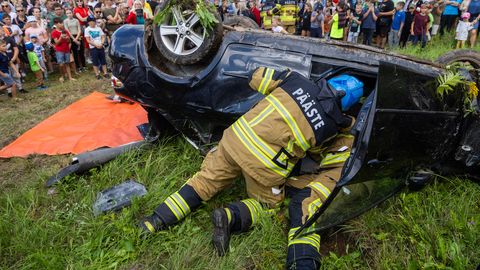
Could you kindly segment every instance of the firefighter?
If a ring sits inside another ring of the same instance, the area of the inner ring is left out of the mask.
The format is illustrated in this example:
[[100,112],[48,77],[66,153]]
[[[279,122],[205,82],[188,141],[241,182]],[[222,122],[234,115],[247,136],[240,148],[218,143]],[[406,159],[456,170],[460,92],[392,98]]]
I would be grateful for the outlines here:
[[263,29],[268,30],[272,29],[272,19],[274,15],[279,15],[282,7],[279,3],[278,5],[275,0],[268,0],[263,3],[262,4],[260,15],[262,22]]
[[[213,243],[219,255],[223,255],[228,247],[231,232],[244,232],[257,223],[260,217],[269,214],[283,202],[285,195],[285,184],[311,191],[310,195],[302,199],[301,221],[297,218],[292,224],[294,230],[303,222],[308,211],[303,208],[303,204],[309,206],[314,201],[318,205],[317,197],[324,201],[325,193],[316,194],[312,186],[301,186],[308,177],[302,176],[297,180],[289,177],[298,161],[308,155],[323,160],[324,166],[344,162],[349,152],[342,153],[338,156],[328,152],[330,143],[335,145],[339,137],[339,132],[347,130],[353,125],[354,119],[341,112],[358,102],[363,92],[345,87],[341,90],[332,89],[324,79],[318,85],[296,72],[279,71],[261,66],[250,75],[249,86],[267,96],[227,129],[217,147],[211,150],[205,158],[200,171],[190,178],[178,191],[171,195],[155,209],[152,215],[144,218],[139,225],[147,232],[163,230],[181,220],[200,205],[202,201],[207,201],[220,191],[228,187],[236,177],[243,175],[245,179],[248,199],[228,205],[228,207],[214,210],[212,220],[214,224]],[[298,244],[309,242],[305,240],[292,239],[291,244],[294,253],[306,249]],[[316,250],[317,254],[307,254],[305,258],[317,258],[319,242],[315,239],[309,239],[318,246],[311,246]],[[331,184],[322,182],[327,177],[320,174],[311,183]],[[333,175],[332,179],[340,178]]]

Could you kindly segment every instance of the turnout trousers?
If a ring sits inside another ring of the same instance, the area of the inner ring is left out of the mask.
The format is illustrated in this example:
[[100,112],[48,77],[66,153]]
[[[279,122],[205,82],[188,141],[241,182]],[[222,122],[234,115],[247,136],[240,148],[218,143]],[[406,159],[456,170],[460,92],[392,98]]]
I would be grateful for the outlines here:
[[[273,208],[279,205],[284,199],[285,194],[283,186],[274,185],[266,186],[267,181],[260,182],[245,172],[241,168],[224,148],[221,141],[218,146],[210,151],[205,158],[202,164],[200,171],[193,175],[180,190],[170,196],[153,211],[158,215],[165,225],[169,226],[181,220],[200,205],[202,201],[207,201],[219,192],[231,186],[234,180],[243,174],[245,180],[247,193],[250,199],[246,200],[237,204],[235,211],[238,215],[237,221],[239,221],[241,216],[246,216],[250,217],[247,223],[257,223],[257,216],[263,214],[259,211],[264,208],[260,206],[260,202],[264,203],[266,208]],[[227,214],[232,214],[232,212],[227,212]],[[251,216],[250,211],[254,212]]]
[[353,136],[347,135],[337,136],[334,142],[324,152],[324,158],[320,164],[321,172],[314,174],[308,174],[287,178],[283,186],[265,186],[265,181],[260,182],[245,173],[225,149],[221,143],[206,155],[199,172],[192,176],[180,190],[171,195],[159,206],[154,211],[167,226],[171,225],[181,220],[200,205],[202,201],[207,201],[220,191],[229,187],[237,177],[243,174],[249,199],[229,204],[225,209],[232,232],[245,232],[258,223],[261,218],[275,213],[278,206],[283,202],[286,190],[291,199],[289,206],[290,228],[288,235],[288,242],[287,265],[288,269],[317,269],[320,265],[320,235],[314,232],[315,224],[304,230],[302,234],[310,233],[293,238],[296,231],[305,223],[309,216],[316,212],[330,194],[341,176],[343,166],[349,155],[349,151],[337,151],[341,149],[350,149],[353,142]]

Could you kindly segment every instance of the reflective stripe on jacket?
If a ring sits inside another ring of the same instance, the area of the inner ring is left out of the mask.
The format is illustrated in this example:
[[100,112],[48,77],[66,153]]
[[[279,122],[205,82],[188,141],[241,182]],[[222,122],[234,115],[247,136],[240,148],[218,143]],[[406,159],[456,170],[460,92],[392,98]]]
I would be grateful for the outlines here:
[[[313,91],[318,87],[309,80],[297,73],[285,71],[280,72],[269,68],[261,68],[256,70],[252,75],[250,81],[250,87],[267,96],[224,132],[223,140],[225,148],[242,169],[262,183],[268,186],[283,184],[285,178],[289,175],[297,161],[304,156],[306,152],[321,146],[323,142],[335,137],[339,129],[334,121],[321,111],[321,107],[311,100]],[[299,94],[298,98],[294,99],[295,93]],[[306,107],[307,102],[312,103]],[[319,137],[322,141],[317,142]]]

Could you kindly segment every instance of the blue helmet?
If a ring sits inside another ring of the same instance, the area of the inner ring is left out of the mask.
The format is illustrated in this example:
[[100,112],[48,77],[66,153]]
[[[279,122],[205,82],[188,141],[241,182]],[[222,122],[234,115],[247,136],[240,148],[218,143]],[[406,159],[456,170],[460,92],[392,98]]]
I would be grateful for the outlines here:
[[25,45],[25,49],[28,51],[32,51],[34,48],[34,46],[32,42],[26,42]]
[[330,85],[332,90],[342,92],[343,95],[341,99],[341,106],[342,111],[346,111],[351,108],[354,104],[358,103],[363,95],[363,88],[364,84],[359,80],[355,77],[350,75],[339,75],[328,80],[328,84]]

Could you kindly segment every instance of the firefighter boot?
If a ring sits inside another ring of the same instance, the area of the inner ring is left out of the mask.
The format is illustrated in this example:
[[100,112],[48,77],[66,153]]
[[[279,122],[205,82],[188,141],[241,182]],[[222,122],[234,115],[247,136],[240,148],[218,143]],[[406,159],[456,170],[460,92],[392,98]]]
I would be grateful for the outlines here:
[[219,256],[224,256],[229,246],[230,237],[231,233],[231,227],[228,216],[227,211],[231,211],[228,209],[218,208],[213,211],[212,216],[212,220],[214,228],[213,230],[213,234],[212,238],[214,247],[217,252]]
[[139,226],[141,229],[143,233],[153,233],[162,230],[164,230],[166,227],[158,215],[154,213],[155,214],[145,217],[140,221]]

